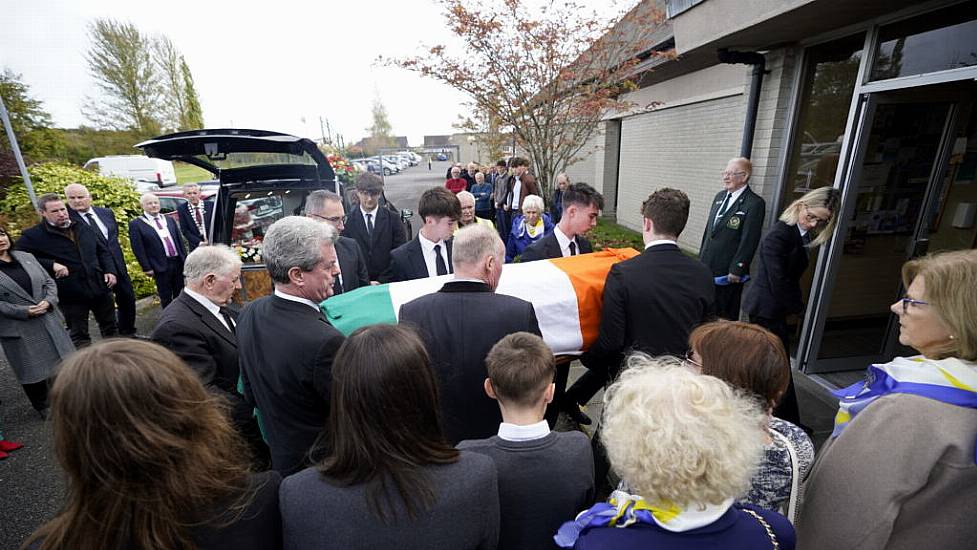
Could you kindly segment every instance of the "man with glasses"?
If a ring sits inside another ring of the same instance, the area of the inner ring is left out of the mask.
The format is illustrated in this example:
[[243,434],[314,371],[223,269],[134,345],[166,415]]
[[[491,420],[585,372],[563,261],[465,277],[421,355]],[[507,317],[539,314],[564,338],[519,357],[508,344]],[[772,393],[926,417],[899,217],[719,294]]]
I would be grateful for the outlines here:
[[765,213],[765,201],[748,187],[752,167],[750,160],[745,158],[735,158],[730,160],[722,173],[723,188],[714,198],[706,224],[699,253],[700,260],[710,268],[716,284],[715,306],[718,317],[738,321],[740,314],[740,303],[743,286],[743,279],[747,274],[760,239]]
[[[348,292],[360,287],[370,285],[369,275],[362,251],[356,241],[350,238],[339,236],[335,243],[336,254],[340,267],[340,274],[336,277],[333,287],[333,296]],[[317,222],[327,223],[334,227],[338,234],[344,230],[347,218],[340,196],[332,192],[324,190],[316,190],[309,194],[306,200],[305,215]]]
[[379,206],[379,199],[383,191],[383,182],[379,176],[369,173],[364,173],[357,176],[355,192],[359,205],[353,208],[345,223],[343,236],[354,239],[359,245],[366,262],[370,282],[389,282],[384,274],[389,270],[391,259],[391,251],[407,242],[403,226],[400,221],[388,208]]

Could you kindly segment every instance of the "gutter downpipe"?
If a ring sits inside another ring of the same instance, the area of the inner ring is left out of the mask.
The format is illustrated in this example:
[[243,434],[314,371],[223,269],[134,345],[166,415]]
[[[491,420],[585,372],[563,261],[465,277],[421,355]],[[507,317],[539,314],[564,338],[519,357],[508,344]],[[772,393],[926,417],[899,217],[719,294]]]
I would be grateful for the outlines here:
[[758,112],[758,108],[763,78],[765,71],[765,55],[755,52],[732,51],[722,47],[717,51],[719,62],[726,64],[742,64],[753,65],[752,77],[749,91],[747,109],[741,144],[740,156],[749,159],[751,155]]

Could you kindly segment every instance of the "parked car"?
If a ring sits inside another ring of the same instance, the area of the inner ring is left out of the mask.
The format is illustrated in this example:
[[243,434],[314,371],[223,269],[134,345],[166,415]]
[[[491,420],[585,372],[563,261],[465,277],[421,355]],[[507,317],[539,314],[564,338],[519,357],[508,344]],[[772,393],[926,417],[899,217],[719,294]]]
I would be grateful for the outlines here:
[[447,161],[448,159],[448,155],[442,152],[443,153],[438,153],[435,157],[437,161]]
[[[248,301],[270,293],[271,283],[261,259],[261,244],[268,226],[285,216],[303,214],[307,195],[313,190],[326,189],[345,197],[349,196],[345,188],[336,178],[332,167],[313,141],[281,133],[249,129],[206,129],[165,135],[136,144],[150,157],[187,162],[211,172],[219,182],[219,188],[214,199],[214,214],[208,233],[208,242],[228,244],[237,249],[245,263],[243,270],[244,287],[239,296],[239,301]],[[381,203],[409,225],[410,211],[401,212],[382,195]],[[346,201],[348,212],[354,205]]]
[[84,169],[96,172],[104,176],[125,178],[131,181],[138,191],[142,193],[177,184],[173,163],[167,160],[152,158],[142,155],[116,155],[90,159],[83,165]]

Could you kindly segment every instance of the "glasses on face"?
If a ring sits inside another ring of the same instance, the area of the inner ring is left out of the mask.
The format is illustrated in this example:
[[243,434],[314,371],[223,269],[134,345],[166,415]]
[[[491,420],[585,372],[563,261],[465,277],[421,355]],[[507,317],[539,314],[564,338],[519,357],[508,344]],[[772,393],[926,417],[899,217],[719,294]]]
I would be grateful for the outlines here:
[[925,305],[929,305],[929,303],[924,301],[918,300],[913,299],[908,297],[903,297],[901,300],[903,312],[904,314],[908,313],[909,307],[911,305],[918,306]]
[[815,215],[811,213],[809,207],[805,206],[805,220],[810,224],[814,224],[818,226],[826,225],[829,221],[829,218],[822,218]]
[[701,370],[702,368],[702,364],[694,360],[695,352],[691,348],[686,351],[685,357],[685,361]]
[[730,172],[728,171],[723,171],[721,174],[723,178],[730,177],[728,178],[740,177],[745,176],[747,173],[743,171]]
[[342,222],[344,225],[349,217],[345,215],[341,216],[327,217],[316,214],[311,214],[311,216],[334,224]]

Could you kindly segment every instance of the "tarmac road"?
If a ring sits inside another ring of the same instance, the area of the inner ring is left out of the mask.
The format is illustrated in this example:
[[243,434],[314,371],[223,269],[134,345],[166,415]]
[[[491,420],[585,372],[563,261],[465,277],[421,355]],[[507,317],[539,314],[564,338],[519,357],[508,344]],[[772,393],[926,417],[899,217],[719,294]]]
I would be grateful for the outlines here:
[[[28,401],[4,357],[0,362],[0,428],[7,439],[23,442],[25,447],[12,453],[9,458],[0,461],[0,550],[18,548],[23,540],[41,524],[55,515],[64,503],[66,488],[64,476],[53,452],[51,424],[41,420]],[[421,224],[417,211],[417,203],[422,192],[429,187],[442,185],[449,162],[435,162],[430,172],[424,162],[401,173],[385,177],[385,190],[387,198],[399,208],[408,208],[416,212],[412,222],[415,236]],[[154,326],[160,311],[157,303],[151,300],[141,300],[136,327],[140,334],[149,334]],[[99,331],[92,323],[91,333],[96,339]]]

